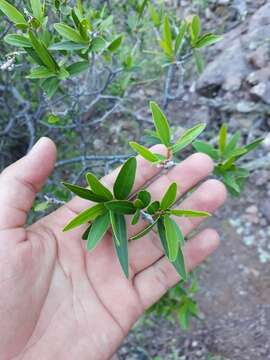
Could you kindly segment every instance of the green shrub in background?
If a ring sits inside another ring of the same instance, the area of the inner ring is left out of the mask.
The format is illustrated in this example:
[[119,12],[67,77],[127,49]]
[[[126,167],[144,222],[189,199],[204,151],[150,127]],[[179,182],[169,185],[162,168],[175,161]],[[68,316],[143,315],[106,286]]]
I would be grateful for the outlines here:
[[[180,229],[173,220],[173,216],[209,216],[202,212],[172,208],[176,198],[176,184],[172,184],[159,202],[151,202],[151,195],[143,189],[130,198],[136,171],[136,161],[133,156],[125,162],[114,186],[113,193],[102,185],[93,173],[89,172],[85,162],[92,157],[87,155],[87,147],[91,139],[86,138],[84,131],[88,124],[85,120],[94,110],[98,113],[90,125],[102,124],[117,108],[124,114],[134,114],[134,108],[129,109],[129,95],[133,86],[144,80],[148,68],[164,75],[163,109],[171,101],[179,99],[184,94],[183,81],[186,64],[193,60],[199,73],[203,70],[202,49],[219,41],[221,37],[212,33],[202,33],[200,17],[193,15],[179,21],[174,13],[158,2],[147,0],[110,1],[100,2],[54,0],[50,1],[33,0],[17,2],[13,5],[5,0],[0,0],[0,9],[6,17],[8,26],[4,29],[4,50],[6,57],[1,66],[0,80],[16,98],[23,107],[18,116],[23,118],[27,127],[30,149],[36,137],[45,130],[41,126],[62,131],[61,136],[68,138],[70,142],[80,139],[81,153],[69,160],[60,159],[58,165],[82,163],[77,180],[85,173],[89,189],[74,184],[64,183],[67,188],[78,195],[96,203],[66,225],[65,231],[87,222],[89,226],[84,236],[87,250],[92,250],[102,238],[105,232],[111,227],[117,256],[124,272],[128,278],[128,242],[125,215],[132,215],[134,225],[142,218],[147,219],[150,224],[130,241],[134,241],[154,229],[158,232],[165,254],[172,263],[182,278],[181,283],[150,309],[158,315],[166,316],[176,311],[182,327],[187,329],[190,317],[199,315],[197,305],[193,297],[197,290],[195,275],[188,280],[182,254],[184,239]],[[205,128],[205,124],[199,124],[185,132],[180,138],[173,141],[171,130],[165,115],[154,101],[150,105],[155,129],[148,132],[148,140],[165,145],[167,149],[167,156],[154,153],[145,146],[133,141],[129,145],[153,165],[167,169],[177,162],[176,154],[191,144],[197,150],[208,154],[216,163],[214,174],[222,180],[233,195],[239,195],[248,173],[244,168],[238,166],[238,160],[259,145],[262,139],[257,139],[251,144],[239,147],[240,133],[235,134],[231,139],[227,139],[227,129],[225,125],[221,128],[217,146],[196,139]],[[59,204],[58,199],[47,197],[46,201],[37,205],[36,211],[44,211],[52,203]],[[7,137],[13,130],[14,124],[11,114],[4,131]],[[53,193],[58,195],[59,189],[56,183]],[[87,79],[87,87],[81,83],[82,78]],[[192,281],[188,288],[183,281]],[[106,100],[110,106],[102,104]],[[73,172],[78,172],[75,164]],[[33,95],[31,102],[28,93]],[[25,83],[20,85],[22,77]],[[10,89],[10,82],[15,86]],[[126,156],[117,159],[122,161]]]

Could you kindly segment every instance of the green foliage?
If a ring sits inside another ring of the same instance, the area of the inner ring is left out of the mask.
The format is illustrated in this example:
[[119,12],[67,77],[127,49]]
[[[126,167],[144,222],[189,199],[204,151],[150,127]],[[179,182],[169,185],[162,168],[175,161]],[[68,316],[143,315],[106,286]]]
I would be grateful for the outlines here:
[[239,196],[249,175],[249,171],[238,165],[240,160],[250,152],[260,145],[264,138],[258,138],[251,143],[243,146],[239,145],[241,135],[239,131],[228,139],[227,125],[222,125],[219,134],[217,144],[216,146],[203,141],[195,141],[192,146],[198,151],[207,154],[214,160],[215,164],[214,174],[223,181],[232,196]]
[[172,143],[171,132],[168,121],[166,117],[159,107],[155,102],[151,102],[150,105],[152,112],[152,116],[153,120],[156,130],[153,134],[158,143],[164,144],[167,148],[167,158],[163,155],[154,153],[150,150],[143,146],[133,141],[129,142],[130,146],[144,158],[148,161],[154,164],[161,164],[165,165],[172,160],[172,156],[185,148],[189,145],[202,133],[206,126],[205,124],[198,124],[192,128],[188,129],[175,143]]

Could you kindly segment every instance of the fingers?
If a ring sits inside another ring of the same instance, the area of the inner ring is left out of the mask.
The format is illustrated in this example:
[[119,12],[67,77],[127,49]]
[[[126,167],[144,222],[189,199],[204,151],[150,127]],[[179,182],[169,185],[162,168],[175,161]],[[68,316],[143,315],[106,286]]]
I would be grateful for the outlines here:
[[[134,285],[140,298],[143,307],[146,309],[154,303],[167,292],[167,290],[176,284],[180,280],[179,276],[169,261],[164,257],[163,257],[148,268],[137,275],[134,279]],[[184,249],[184,253],[187,269],[189,271],[193,269],[207,258],[217,247],[219,243],[219,235],[212,229],[206,229],[187,242]]]
[[[153,177],[161,171],[161,169],[154,166],[140,156],[137,156],[137,169],[135,182],[134,184],[133,191],[136,191],[146,183]],[[91,202],[85,200],[78,197],[74,197],[71,201],[67,203],[67,207],[71,210],[76,213],[80,212],[91,205]],[[119,172],[121,167],[119,167],[113,171],[108,175],[101,179],[102,183],[106,185],[108,188],[112,189],[115,180]],[[167,150],[164,146],[160,145],[155,146],[150,149],[157,153],[165,155]]]
[[49,139],[44,137],[40,139],[28,154],[16,162],[5,169],[0,176],[0,199],[1,207],[0,230],[22,226],[25,224],[28,211],[31,209],[36,194],[41,188],[46,181],[48,177],[53,170],[56,157],[56,148],[53,142]]
[[[172,182],[176,182],[178,186],[177,198],[181,197],[185,193],[194,186],[212,173],[213,167],[213,162],[210,157],[201,153],[197,153],[190,156],[179,164],[177,165],[168,172],[160,177],[146,189],[151,193],[153,200],[160,200],[169,186]],[[129,235],[132,236],[136,234],[147,226],[147,222],[141,221],[135,226],[129,226]]]
[[[223,184],[216,180],[209,180],[204,183],[188,198],[183,202],[179,208],[207,211],[212,213],[223,204],[226,198],[226,190]],[[139,240],[131,241],[130,246],[130,263],[134,274],[148,267],[162,257],[164,253],[158,235],[152,231],[147,236]],[[174,217],[174,220],[177,222],[185,236],[197,227],[205,218],[180,218]]]

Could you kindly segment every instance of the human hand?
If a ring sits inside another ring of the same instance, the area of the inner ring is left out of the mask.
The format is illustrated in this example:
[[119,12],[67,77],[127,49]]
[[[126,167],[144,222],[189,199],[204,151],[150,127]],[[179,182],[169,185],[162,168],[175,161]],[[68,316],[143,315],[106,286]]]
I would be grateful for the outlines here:
[[[0,360],[7,360],[46,360],[57,359],[61,360],[84,359],[104,360],[110,358],[132,326],[145,309],[158,300],[167,290],[178,282],[179,278],[173,267],[165,258],[157,237],[153,231],[142,239],[129,243],[130,268],[130,280],[125,279],[114,252],[111,236],[108,232],[102,241],[92,253],[86,252],[81,238],[83,227],[67,233],[62,232],[63,227],[75,215],[89,205],[88,201],[76,198],[49,215],[26,228],[24,227],[27,215],[33,203],[35,196],[53,170],[57,150],[51,140],[43,137],[29,154],[3,171],[0,177],[0,201],[1,205],[0,220]],[[210,158],[203,154],[194,154],[148,186],[153,199],[160,199],[165,190],[172,181],[177,182],[180,190],[179,197],[205,178],[212,172],[213,164]],[[193,209],[213,212],[225,201],[226,193],[223,184],[216,180],[207,180],[183,202],[183,207]],[[187,242],[184,251],[187,266],[189,271],[203,261],[217,246],[219,241],[218,234],[211,228],[202,231]],[[137,177],[134,190],[139,188],[159,171],[139,157]],[[199,218],[181,218],[177,220],[186,236],[203,220]],[[118,170],[103,178],[104,183],[108,185],[112,184]],[[146,225],[141,222],[137,225],[129,228],[130,233],[136,233]]]

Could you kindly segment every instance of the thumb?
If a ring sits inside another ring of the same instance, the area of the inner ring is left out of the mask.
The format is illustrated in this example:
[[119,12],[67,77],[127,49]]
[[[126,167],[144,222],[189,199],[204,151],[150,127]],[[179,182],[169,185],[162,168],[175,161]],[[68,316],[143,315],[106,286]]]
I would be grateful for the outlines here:
[[28,154],[5,169],[0,175],[0,202],[1,206],[0,217],[0,230],[22,226],[26,223],[27,214],[31,208],[35,198],[36,193],[39,191],[53,170],[56,157],[56,148],[54,143],[48,138],[42,137],[35,145]]

